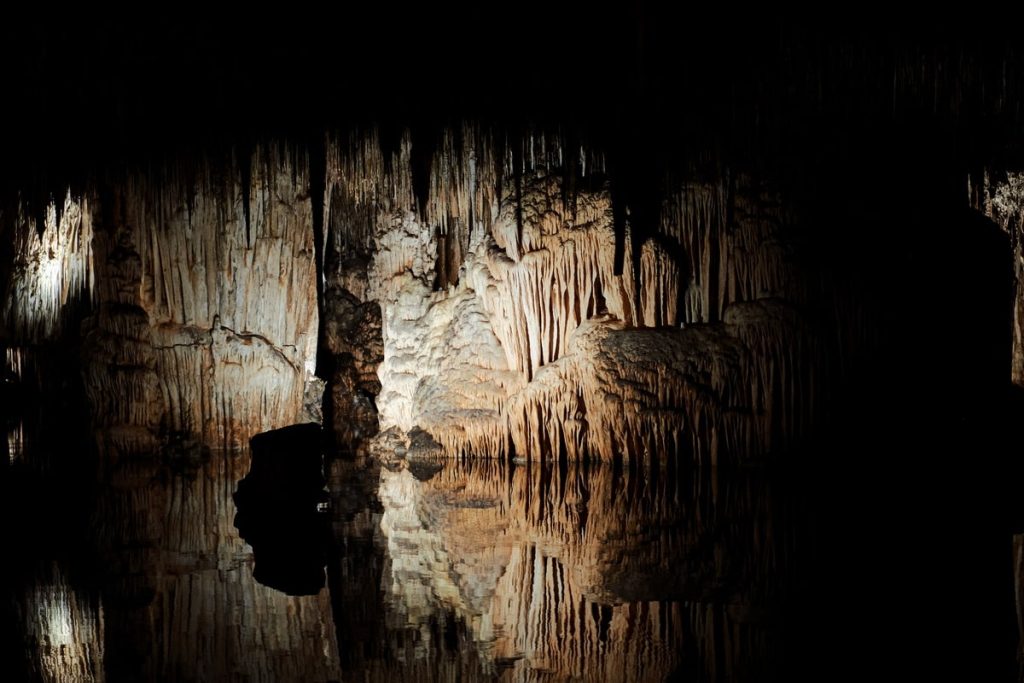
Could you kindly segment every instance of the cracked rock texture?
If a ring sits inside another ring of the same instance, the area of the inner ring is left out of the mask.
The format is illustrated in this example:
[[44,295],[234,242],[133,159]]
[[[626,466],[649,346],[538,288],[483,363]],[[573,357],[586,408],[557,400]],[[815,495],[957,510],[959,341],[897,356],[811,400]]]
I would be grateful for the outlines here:
[[[279,145],[255,151],[245,177],[237,164],[185,166],[143,179],[140,175],[100,189],[79,204],[68,199],[59,218],[52,209],[41,239],[31,234],[15,247],[22,265],[10,279],[16,294],[5,312],[7,327],[20,339],[31,342],[52,338],[77,301],[91,311],[81,324],[83,379],[100,444],[111,453],[148,450],[169,434],[190,434],[210,445],[232,447],[244,444],[252,434],[297,422],[317,407],[316,390],[311,392],[317,340],[316,272],[307,162]],[[31,233],[27,220],[20,231]]]

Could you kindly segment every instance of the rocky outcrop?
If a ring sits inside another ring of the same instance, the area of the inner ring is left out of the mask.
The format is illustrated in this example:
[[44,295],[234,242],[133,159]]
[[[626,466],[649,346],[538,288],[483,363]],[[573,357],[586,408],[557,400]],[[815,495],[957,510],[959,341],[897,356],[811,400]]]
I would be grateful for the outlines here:
[[[329,355],[331,376],[329,400],[333,436],[340,446],[349,450],[378,432],[377,396],[380,392],[380,382],[375,371],[383,358],[380,306],[376,302],[360,300],[351,290],[338,283],[327,290],[325,298],[325,317],[323,341],[325,355]],[[361,268],[365,274],[365,265],[351,262],[343,266],[345,273]]]
[[61,213],[51,204],[42,233],[36,234],[25,220],[17,225],[16,267],[11,271],[4,320],[15,341],[25,343],[55,342],[63,327],[82,328],[83,380],[101,445],[108,452],[140,452],[154,448],[161,436],[186,432],[214,445],[239,446],[253,433],[296,422],[303,413],[303,397],[315,369],[318,316],[315,291],[316,274],[306,162],[280,147],[267,147],[242,164],[205,162],[197,168],[181,167],[157,177],[129,177],[91,191],[82,200],[66,199]]
[[318,319],[308,163],[282,146],[269,146],[255,151],[250,159],[171,166],[153,175],[131,175],[90,186],[79,199],[68,195],[61,204],[49,204],[38,230],[23,210],[4,227],[13,234],[13,266],[8,273],[3,321],[9,344],[64,344],[65,352],[77,353],[77,331],[81,328],[82,375],[101,447],[108,452],[141,452],[154,448],[163,435],[186,432],[215,445],[239,446],[253,433],[296,422],[303,412],[303,396],[315,370]]
[[[52,335],[78,299],[92,307],[82,326],[85,386],[104,449],[143,452],[170,434],[188,433],[214,445],[237,447],[251,434],[318,416],[316,372],[329,381],[326,415],[341,446],[350,448],[384,428],[425,429],[450,453],[544,457],[640,457],[672,447],[708,464],[758,458],[787,444],[798,426],[810,421],[822,379],[812,327],[799,320],[809,284],[795,266],[789,217],[776,196],[750,180],[724,174],[720,183],[683,182],[664,197],[651,230],[617,204],[602,155],[554,135],[526,132],[514,142],[469,125],[445,131],[432,147],[415,146],[408,131],[389,141],[374,131],[330,141],[317,164],[283,146],[259,147],[248,159],[168,168],[162,176],[124,178],[49,213],[42,240],[32,241],[23,220],[9,291],[25,293],[6,309],[7,326],[21,339]],[[793,350],[810,353],[814,360],[795,367]],[[55,267],[62,275],[52,287],[42,275]]]

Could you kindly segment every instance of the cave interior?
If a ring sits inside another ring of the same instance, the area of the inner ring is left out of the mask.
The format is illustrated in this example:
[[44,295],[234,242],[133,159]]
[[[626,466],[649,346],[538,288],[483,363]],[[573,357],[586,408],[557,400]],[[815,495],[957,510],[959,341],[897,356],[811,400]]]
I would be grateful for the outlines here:
[[0,27],[6,122],[0,134],[0,342],[6,355],[0,399],[8,456],[0,460],[6,598],[3,680],[365,680],[818,680],[963,674],[976,681],[1024,678],[1024,466],[1017,429],[1024,414],[1024,48],[1011,23],[980,13],[951,20],[871,14],[827,20],[625,3],[602,7],[522,2],[499,9],[389,6],[276,16],[61,16]]

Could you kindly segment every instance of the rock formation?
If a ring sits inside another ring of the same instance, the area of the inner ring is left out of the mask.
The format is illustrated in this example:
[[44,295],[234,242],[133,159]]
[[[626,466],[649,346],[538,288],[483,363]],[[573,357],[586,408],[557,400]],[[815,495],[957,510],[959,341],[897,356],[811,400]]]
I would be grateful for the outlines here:
[[[427,194],[418,204],[412,163],[415,145],[407,135],[390,151],[371,134],[334,146],[329,171],[337,208],[335,242],[374,245],[364,295],[382,308],[383,360],[380,366],[380,428],[427,429],[448,452],[500,457],[514,452],[525,457],[638,457],[671,449],[708,463],[755,459],[789,444],[799,427],[812,421],[814,374],[824,375],[813,329],[802,322],[798,306],[807,299],[807,282],[794,275],[786,215],[766,192],[744,179],[721,185],[690,183],[665,199],[659,233],[622,252],[622,273],[616,268],[621,246],[601,158],[584,150],[566,149],[557,137],[526,136],[516,149],[496,150],[493,139],[469,126],[460,131],[461,148],[449,131],[432,157]],[[651,365],[649,373],[636,377],[638,356],[645,354]],[[581,178],[563,173],[572,155]],[[815,362],[794,363],[797,354],[810,353]]]
[[993,181],[987,171],[982,174],[980,179],[968,180],[968,192],[975,207],[998,224],[1009,237],[1013,256],[1014,285],[1012,355],[1012,381],[1018,385],[1024,385],[1024,285],[1024,248],[1021,243],[1024,236],[1024,174],[1017,172],[1003,173],[1000,181]]
[[801,318],[813,277],[794,266],[798,246],[777,196],[745,177],[682,182],[663,195],[653,233],[616,203],[603,156],[561,136],[534,131],[514,140],[468,125],[447,129],[432,148],[406,132],[391,140],[375,130],[327,141],[322,160],[271,144],[227,162],[169,166],[162,174],[129,176],[66,200],[60,215],[51,204],[40,235],[20,213],[4,320],[13,344],[53,340],[61,327],[81,319],[84,386],[104,449],[146,451],[171,434],[190,434],[216,446],[237,446],[254,433],[317,416],[318,374],[329,381],[328,417],[341,446],[351,447],[383,428],[425,429],[449,452],[489,456],[642,458],[671,451],[704,463],[740,462],[784,449],[809,423],[824,380],[821,338]]
[[80,202],[68,196],[59,214],[51,203],[41,233],[23,213],[13,221],[16,266],[10,273],[3,321],[13,344],[54,342],[68,324],[73,338],[81,325],[84,385],[104,449],[146,451],[163,435],[180,432],[196,435],[214,445],[238,446],[254,433],[298,421],[303,411],[303,394],[315,371],[318,317],[315,290],[316,275],[306,162],[286,149],[269,146],[254,152],[244,179],[238,163],[206,163],[145,179],[137,175],[90,190]]

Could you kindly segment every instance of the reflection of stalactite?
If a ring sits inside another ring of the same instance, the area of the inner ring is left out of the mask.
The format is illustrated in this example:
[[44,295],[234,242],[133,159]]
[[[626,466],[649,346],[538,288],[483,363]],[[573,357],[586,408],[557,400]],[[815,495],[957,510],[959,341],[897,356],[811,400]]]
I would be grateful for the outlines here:
[[3,310],[3,323],[9,333],[24,343],[35,343],[56,340],[66,324],[76,324],[77,320],[69,314],[78,313],[76,306],[90,303],[94,292],[92,237],[94,228],[89,200],[73,198],[69,191],[59,206],[51,201],[45,209],[42,230],[37,230],[36,221],[19,206],[11,224],[5,225],[6,239],[12,242],[14,261],[6,287],[6,295]]
[[106,572],[103,590],[108,637],[119,646],[107,656],[107,670],[114,679],[173,680],[228,680],[241,677],[254,681],[300,680],[319,681],[339,680],[338,658],[328,593],[294,599],[257,583],[252,576],[252,552],[233,529],[234,505],[230,495],[250,465],[247,452],[222,452],[205,463],[178,459],[162,465],[148,461],[124,462],[112,470],[112,488],[100,498],[93,523]]
[[[451,462],[425,478],[415,468],[381,471],[380,500],[384,507],[381,529],[388,556],[384,581],[390,633],[416,645],[392,650],[386,663],[366,663],[368,671],[397,676],[424,671],[444,660],[445,644],[436,641],[435,621],[452,624],[477,662],[474,666],[462,654],[459,667],[478,668],[473,679],[511,669],[511,680],[577,677],[584,680],[660,680],[687,668],[713,679],[743,673],[756,675],[771,671],[770,652],[779,635],[769,618],[787,596],[786,560],[793,542],[790,532],[782,533],[765,482],[725,482],[697,477],[691,481],[606,466],[514,467],[498,460]],[[680,659],[689,651],[695,662]]]
[[29,667],[32,677],[44,681],[58,683],[97,683],[105,680],[104,656],[105,634],[103,604],[95,598],[81,594],[70,585],[58,566],[54,564],[38,575],[33,585],[20,596],[17,605],[25,636],[24,650],[32,655]]

